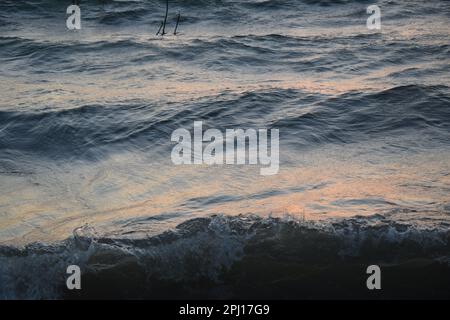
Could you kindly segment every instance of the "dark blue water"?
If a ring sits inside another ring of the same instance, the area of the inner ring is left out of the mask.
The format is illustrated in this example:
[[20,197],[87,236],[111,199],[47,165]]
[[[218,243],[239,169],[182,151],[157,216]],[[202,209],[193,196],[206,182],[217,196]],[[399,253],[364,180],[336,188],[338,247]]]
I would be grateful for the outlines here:
[[[71,31],[66,28],[66,9],[71,1],[41,0],[15,1],[3,0],[0,4],[0,239],[6,250],[1,257],[5,276],[13,278],[14,265],[34,265],[13,248],[42,242],[69,248],[69,253],[53,252],[50,259],[70,260],[73,246],[59,243],[72,235],[72,231],[81,227],[96,231],[88,239],[122,239],[120,245],[153,237],[191,219],[218,214],[221,218],[208,220],[214,230],[227,230],[227,245],[220,244],[213,269],[230,264],[249,238],[228,236],[236,222],[230,216],[240,215],[239,222],[250,214],[252,223],[263,217],[269,225],[282,225],[287,222],[269,220],[268,216],[320,225],[314,227],[336,234],[325,227],[336,219],[352,225],[356,216],[363,228],[392,227],[397,231],[385,234],[395,242],[410,241],[444,244],[435,246],[429,256],[448,256],[448,233],[450,206],[450,5],[448,1],[256,1],[180,1],[170,1],[166,36],[155,36],[164,14],[165,1],[81,1],[82,30]],[[280,129],[280,173],[264,178],[256,166],[173,166],[170,156],[174,144],[169,138],[177,128],[193,129],[193,122],[202,120],[206,128]],[[382,30],[368,30],[366,7],[375,3],[382,9]],[[8,278],[11,287],[0,291],[6,297],[35,295],[30,291],[17,292],[13,281]],[[52,287],[36,296],[58,296],[58,290]],[[181,16],[177,35],[172,35],[178,12]],[[39,250],[51,250],[43,245]]]

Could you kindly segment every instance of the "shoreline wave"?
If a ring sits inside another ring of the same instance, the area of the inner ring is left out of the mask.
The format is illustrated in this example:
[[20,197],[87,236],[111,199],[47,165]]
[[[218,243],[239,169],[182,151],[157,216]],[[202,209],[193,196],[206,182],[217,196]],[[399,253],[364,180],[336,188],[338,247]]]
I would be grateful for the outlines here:
[[[263,218],[256,216],[227,216],[217,215],[187,220],[173,229],[151,237],[142,236],[134,237],[132,233],[103,237],[87,225],[74,230],[73,236],[62,242],[53,245],[34,243],[21,248],[6,246],[0,247],[0,276],[1,280],[0,296],[11,299],[106,298],[179,298],[191,296],[208,298],[245,297],[261,297],[256,288],[267,286],[263,292],[273,298],[268,291],[271,287],[279,294],[281,289],[285,298],[300,297],[307,292],[298,287],[299,283],[317,281],[317,285],[323,289],[322,296],[334,295],[347,289],[326,291],[329,276],[315,278],[326,271],[330,274],[343,272],[349,283],[364,276],[363,267],[369,264],[381,264],[389,270],[440,270],[438,275],[450,276],[450,231],[447,226],[428,228],[392,221],[386,215],[376,214],[368,217],[357,217],[345,219],[331,219],[327,223],[299,220],[291,218]],[[83,277],[83,290],[74,293],[65,289],[65,270],[69,264],[80,265]],[[393,295],[401,297],[407,293],[400,289]],[[278,286],[281,282],[289,287],[283,289]],[[356,267],[362,274],[352,274]],[[443,297],[438,286],[437,297]],[[246,288],[241,296],[242,286]]]

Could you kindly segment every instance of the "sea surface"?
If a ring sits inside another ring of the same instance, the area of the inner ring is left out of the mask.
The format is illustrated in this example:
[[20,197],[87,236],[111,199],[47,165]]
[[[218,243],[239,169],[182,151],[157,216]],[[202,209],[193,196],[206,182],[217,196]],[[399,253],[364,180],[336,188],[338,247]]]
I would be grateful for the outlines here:
[[[0,298],[72,298],[74,294],[64,291],[67,264],[79,264],[92,286],[81,293],[89,297],[251,297],[306,298],[323,297],[337,296],[354,297],[359,280],[347,288],[336,287],[326,274],[348,279],[354,274],[366,275],[363,266],[374,262],[391,268],[393,280],[409,273],[397,270],[417,270],[434,279],[423,278],[418,290],[400,279],[391,295],[397,297],[432,295],[449,299],[450,241],[450,1],[264,0],[170,0],[166,36],[155,35],[165,14],[165,0],[81,1],[81,30],[71,31],[66,28],[68,1],[46,0],[0,1]],[[171,133],[180,127],[193,131],[193,121],[203,121],[204,129],[280,129],[280,169],[277,175],[262,176],[256,165],[173,165]],[[381,30],[368,30],[366,8],[373,3],[381,7]],[[178,12],[181,16],[177,35],[173,34]],[[323,279],[322,287],[310,279]],[[420,290],[431,284],[434,291]]]

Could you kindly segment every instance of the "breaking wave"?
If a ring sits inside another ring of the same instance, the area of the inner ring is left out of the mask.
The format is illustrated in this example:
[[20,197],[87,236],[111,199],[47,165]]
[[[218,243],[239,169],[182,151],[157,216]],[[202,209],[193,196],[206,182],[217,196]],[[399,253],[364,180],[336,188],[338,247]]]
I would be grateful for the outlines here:
[[[263,218],[255,216],[225,216],[219,215],[188,220],[180,224],[176,228],[148,238],[142,228],[139,235],[127,232],[106,236],[99,235],[92,227],[86,225],[74,230],[73,236],[62,242],[50,245],[35,243],[22,248],[4,246],[0,248],[1,283],[0,296],[11,299],[24,298],[52,299],[59,298],[163,298],[202,297],[216,298],[237,297],[274,297],[278,294],[285,298],[302,297],[310,295],[324,297],[349,293],[346,288],[332,288],[342,283],[343,279],[326,284],[332,274],[341,274],[350,283],[359,277],[357,271],[364,277],[364,266],[371,264],[380,264],[393,271],[413,269],[416,274],[436,270],[437,275],[449,277],[450,259],[450,231],[447,225],[426,228],[392,221],[387,215],[379,214],[367,217],[356,217],[348,219],[332,219],[322,223],[288,218]],[[65,269],[72,264],[80,265],[82,272],[82,290],[74,293],[65,289]],[[299,284],[310,283],[315,281],[321,292],[300,290]],[[440,292],[438,285],[434,292],[437,297],[446,297],[448,293]]]

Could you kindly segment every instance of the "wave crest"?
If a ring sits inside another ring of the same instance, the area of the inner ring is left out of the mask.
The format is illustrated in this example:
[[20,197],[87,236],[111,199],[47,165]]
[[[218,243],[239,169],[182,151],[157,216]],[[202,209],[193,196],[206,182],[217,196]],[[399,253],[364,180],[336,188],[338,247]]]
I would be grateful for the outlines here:
[[[427,260],[429,264],[442,266],[442,261],[448,261],[450,254],[450,233],[447,227],[429,229],[395,222],[383,215],[378,214],[370,217],[358,217],[342,220],[335,219],[324,222],[301,221],[291,218],[263,218],[255,216],[225,216],[219,215],[188,220],[174,228],[154,237],[141,236],[137,238],[132,234],[117,234],[113,236],[101,236],[91,226],[84,226],[75,230],[73,236],[61,243],[52,245],[30,244],[24,248],[0,247],[2,286],[0,295],[9,298],[45,298],[106,296],[121,297],[172,297],[194,292],[201,295],[210,295],[213,287],[219,287],[226,291],[217,294],[227,296],[238,287],[237,279],[252,278],[253,261],[266,261],[268,276],[279,268],[296,269],[295,274],[312,272],[321,266],[365,264],[371,262],[398,264],[416,259]],[[82,269],[85,289],[75,294],[64,289],[66,267],[71,264],[78,264]]]

